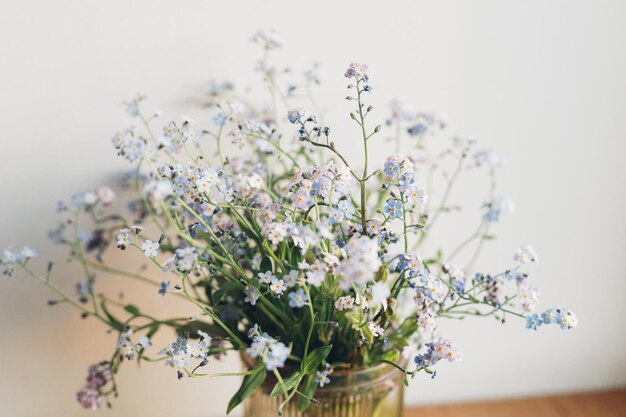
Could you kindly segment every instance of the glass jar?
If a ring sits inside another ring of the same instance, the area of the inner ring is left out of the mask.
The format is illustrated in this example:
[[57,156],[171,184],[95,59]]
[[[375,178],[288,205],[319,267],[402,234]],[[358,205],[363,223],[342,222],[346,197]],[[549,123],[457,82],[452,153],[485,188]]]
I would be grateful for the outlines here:
[[[315,394],[315,399],[319,401],[319,405],[311,404],[305,412],[299,412],[297,405],[297,395],[283,408],[282,417],[401,417],[403,412],[404,374],[395,367],[386,364],[382,364],[373,367],[355,370],[337,370],[330,375],[331,383],[318,389]],[[244,403],[244,417],[270,417],[278,415],[277,410],[284,397],[270,397],[270,393],[276,383],[273,375],[269,374],[265,381]]]

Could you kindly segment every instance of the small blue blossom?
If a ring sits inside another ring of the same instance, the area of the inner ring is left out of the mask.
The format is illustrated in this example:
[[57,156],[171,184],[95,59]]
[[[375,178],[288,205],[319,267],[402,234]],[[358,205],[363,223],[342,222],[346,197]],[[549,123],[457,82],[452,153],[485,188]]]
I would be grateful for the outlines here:
[[420,354],[415,356],[414,361],[418,369],[419,368],[423,368],[429,365],[429,359],[428,355]]
[[144,142],[140,140],[136,139],[128,142],[122,150],[123,155],[128,161],[132,162],[140,158],[144,155]]
[[233,201],[234,196],[235,192],[234,188],[230,187],[227,187],[222,190],[221,189],[220,195],[223,200],[227,202],[229,202]]
[[285,285],[289,288],[296,286],[298,277],[298,270],[292,270],[282,278],[285,280]]
[[506,270],[503,275],[506,280],[509,281],[514,280],[512,279],[516,277],[517,271],[516,269],[511,269],[513,270]]
[[328,369],[321,371],[317,371],[316,377],[316,381],[319,385],[320,389],[321,388],[330,383],[330,378],[328,377],[329,371]]
[[14,251],[10,248],[8,248],[3,250],[2,263],[5,264],[14,264],[18,262],[18,257]]
[[293,308],[302,308],[309,299],[308,296],[302,288],[300,288],[296,291],[290,292],[289,295],[289,306]]
[[509,199],[504,197],[498,197],[488,204],[488,209],[484,216],[487,221],[491,223],[496,223],[499,221],[501,214],[507,214],[514,210],[514,206],[513,202]]
[[395,268],[395,271],[399,273],[407,269],[408,269],[409,264],[409,260],[404,254],[400,254],[402,255],[399,255],[398,261]]
[[315,116],[309,114],[309,112],[304,108],[294,108],[288,112],[288,120],[293,124],[299,123],[303,123],[309,121],[315,122],[317,120]]
[[541,314],[541,321],[546,324],[549,324],[556,323],[557,318],[557,314],[555,310],[556,309],[551,308],[542,313]]
[[184,352],[186,350],[187,344],[187,339],[180,336],[178,336],[176,341],[171,344],[171,347],[174,353]]
[[179,196],[183,196],[190,185],[189,181],[185,178],[181,176],[177,176],[173,183],[174,189]]
[[288,119],[290,123],[294,124],[301,120],[301,119],[305,114],[305,110],[301,108],[298,108],[288,111]]
[[251,304],[251,305],[255,305],[259,297],[259,295],[256,289],[251,287],[251,288],[247,289],[244,291],[245,295],[244,301]]
[[117,243],[116,241],[117,248],[124,249],[130,244],[130,240],[129,235],[130,230],[126,228],[125,229],[121,229],[119,234],[116,235]]
[[33,258],[37,256],[37,253],[35,249],[28,247],[30,246],[24,246],[20,252],[20,260],[23,261]]
[[465,276],[461,278],[454,279],[451,283],[451,285],[458,293],[462,293],[465,291],[465,287],[466,281]]
[[388,215],[390,219],[397,218],[401,218],[403,213],[402,203],[398,200],[392,199],[388,199],[383,209],[384,213]]
[[180,351],[175,353],[172,357],[172,363],[179,369],[189,365],[191,357],[191,354],[190,354],[183,350]]
[[152,240],[146,240],[143,244],[142,242],[141,248],[143,251],[145,256],[148,257],[156,257],[158,252],[157,252],[160,246],[159,243],[151,241]]
[[491,223],[495,223],[499,221],[500,216],[500,212],[495,206],[491,206],[485,214],[485,220],[486,220]]
[[197,143],[201,137],[202,133],[200,130],[193,128],[186,124],[183,128],[182,134],[186,141],[188,141],[191,143]]
[[576,315],[570,310],[560,308],[556,308],[556,318],[555,322],[562,328],[560,329],[566,330],[574,328],[578,326],[578,321]]
[[330,211],[328,217],[329,215],[328,220],[330,224],[333,224],[341,222],[344,218],[344,212],[337,208],[335,208]]
[[339,202],[338,207],[339,210],[342,211],[345,217],[351,217],[355,212],[354,206],[349,201],[343,200]]
[[525,264],[533,262],[536,263],[538,262],[538,257],[536,253],[531,246],[523,245],[517,251],[514,255],[513,259],[521,264]]
[[321,181],[315,181],[311,186],[310,195],[314,196],[318,195],[322,195],[323,182]]
[[228,119],[228,118],[225,114],[221,113],[219,113],[213,117],[213,121],[217,127],[218,126],[221,127],[225,125]]
[[266,366],[266,370],[271,371],[284,366],[287,359],[290,353],[290,349],[282,342],[275,342],[269,346],[269,351],[264,359],[264,362]]
[[169,292],[171,284],[170,281],[164,281],[160,283],[160,287],[158,291],[158,293],[162,296],[164,296]]
[[145,349],[146,349],[152,346],[148,337],[144,335],[145,336],[141,336],[138,342],[139,345]]
[[529,329],[537,330],[538,327],[541,326],[542,322],[539,318],[537,314],[532,314],[526,318],[526,327]]
[[402,189],[405,189],[411,185],[415,183],[414,177],[413,173],[409,172],[406,172],[401,175],[399,184]]
[[140,102],[142,98],[143,97],[138,97],[140,98],[132,99],[125,103],[126,107],[125,110],[128,115],[132,117],[136,117],[139,116],[140,112]]
[[364,64],[351,63],[346,71],[344,75],[347,78],[355,78],[357,81],[362,79],[366,81],[368,80],[367,72],[368,66]]
[[252,358],[256,358],[263,354],[266,348],[266,344],[262,342],[258,341],[255,341],[251,343],[250,347],[246,349],[246,353]]
[[283,293],[287,288],[285,285],[284,280],[273,277],[269,286],[270,291],[275,295],[278,296],[282,295]]
[[421,135],[427,131],[427,127],[424,123],[419,123],[407,129],[407,133],[408,132],[410,136],[417,136]]
[[175,122],[170,122],[167,126],[163,127],[163,136],[167,138],[173,138],[179,131],[178,127],[176,126]]
[[384,165],[384,170],[383,170],[385,175],[390,178],[395,176],[398,172],[399,170],[399,166],[396,162],[392,161],[386,161]]
[[269,284],[273,281],[271,280],[276,278],[276,276],[269,270],[264,273],[258,273],[258,277],[260,282],[265,284]]

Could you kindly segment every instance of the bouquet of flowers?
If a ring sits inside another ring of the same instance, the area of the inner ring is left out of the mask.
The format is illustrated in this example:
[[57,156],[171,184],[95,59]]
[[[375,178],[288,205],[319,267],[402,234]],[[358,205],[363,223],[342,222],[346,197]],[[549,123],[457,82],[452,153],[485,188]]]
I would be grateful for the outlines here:
[[[345,72],[356,138],[350,138],[350,152],[343,153],[321,118],[301,105],[315,106],[311,88],[320,82],[315,67],[305,73],[304,82],[281,87],[283,72],[271,65],[267,53],[281,45],[272,34],[260,33],[253,39],[263,47],[264,58],[256,65],[268,90],[271,107],[255,107],[229,83],[213,83],[208,105],[213,121],[203,128],[190,119],[160,123],[160,113],[144,113],[145,99],[142,95],[125,103],[128,114],[138,123],[113,136],[113,146],[135,169],[123,179],[132,196],[127,211],[120,214],[110,212],[116,195],[108,186],[76,194],[58,208],[67,218],[50,237],[66,247],[85,273],[74,297],[60,288],[53,277],[53,263],[41,274],[28,263],[37,253],[31,248],[3,250],[2,263],[6,275],[21,270],[57,293],[51,304],[68,304],[116,332],[118,339],[111,358],[90,367],[86,385],[77,394],[81,406],[97,410],[117,393],[115,378],[123,361],[162,361],[179,378],[243,374],[243,383],[228,405],[229,412],[271,376],[277,381],[272,395],[283,395],[284,405],[293,399],[303,411],[314,401],[317,388],[333,382],[333,370],[362,368],[385,363],[400,369],[408,379],[422,373],[433,374],[437,361],[460,361],[460,349],[437,331],[437,319],[470,316],[521,317],[530,330],[550,323],[569,330],[577,325],[576,316],[566,308],[551,308],[539,314],[533,312],[539,301],[539,291],[529,283],[528,268],[539,259],[530,246],[519,247],[508,269],[491,273],[472,269],[484,242],[493,237],[488,230],[512,208],[509,200],[495,196],[495,175],[503,160],[492,150],[478,150],[473,139],[455,138],[446,150],[432,153],[431,142],[442,143],[446,122],[439,114],[414,112],[394,101],[386,125],[370,126],[372,86],[366,65],[351,63]],[[449,200],[461,172],[483,168],[491,185],[476,231],[467,238],[451,236],[453,248],[425,254],[424,243],[435,231],[435,224],[456,208]],[[98,278],[108,273],[145,283],[148,291],[183,299],[198,309],[196,317],[153,317],[136,305],[98,290]],[[216,374],[209,372],[212,360],[230,351],[240,351],[254,364],[242,373]],[[156,274],[137,273],[145,264],[123,269],[110,259],[109,250],[142,252],[144,262],[158,267]],[[373,164],[367,151],[372,142],[388,140],[397,152]],[[173,328],[173,341],[162,349],[150,346],[154,334]],[[437,177],[446,181],[440,195],[430,195],[428,187]],[[470,262],[462,267],[454,261],[463,251],[469,251]],[[240,150],[228,156],[221,148],[226,140]]]

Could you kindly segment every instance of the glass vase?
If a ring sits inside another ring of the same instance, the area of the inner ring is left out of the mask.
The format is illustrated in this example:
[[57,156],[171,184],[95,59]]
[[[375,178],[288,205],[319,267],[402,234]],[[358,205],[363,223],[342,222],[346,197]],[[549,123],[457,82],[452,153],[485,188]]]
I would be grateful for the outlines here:
[[[315,397],[319,404],[311,404],[305,412],[299,412],[297,404],[297,396],[282,409],[282,417],[401,417],[403,412],[404,374],[394,367],[386,364],[382,364],[367,369],[349,370],[340,370],[333,372],[330,376],[331,380],[330,384],[316,390]],[[269,374],[264,384],[251,395],[244,403],[244,417],[270,417],[278,415],[278,408],[285,397],[271,397],[270,393],[276,383],[274,377]]]

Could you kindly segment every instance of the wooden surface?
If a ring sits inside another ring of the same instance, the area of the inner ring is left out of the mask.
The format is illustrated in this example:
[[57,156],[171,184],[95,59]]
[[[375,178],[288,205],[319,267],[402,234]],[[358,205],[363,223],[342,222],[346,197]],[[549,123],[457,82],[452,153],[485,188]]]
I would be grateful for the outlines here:
[[413,407],[406,410],[405,417],[540,417],[626,417],[626,389],[620,390],[586,393],[509,400],[467,403],[449,405],[418,407]]

